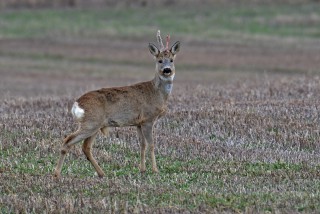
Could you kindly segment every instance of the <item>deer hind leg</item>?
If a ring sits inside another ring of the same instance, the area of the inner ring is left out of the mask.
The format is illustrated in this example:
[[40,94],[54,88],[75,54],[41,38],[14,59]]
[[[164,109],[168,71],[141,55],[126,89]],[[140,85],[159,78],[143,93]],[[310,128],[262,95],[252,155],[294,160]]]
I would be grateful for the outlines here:
[[62,166],[65,158],[70,149],[71,146],[87,138],[97,132],[97,130],[86,130],[80,129],[65,138],[63,142],[63,147],[62,145],[60,157],[54,172],[54,176],[56,177],[60,177],[61,173]]
[[140,167],[140,172],[145,172],[146,170],[145,159],[145,155],[147,146],[146,141],[141,129],[141,126],[137,126],[137,130],[139,138],[140,144],[140,165],[139,169]]
[[158,172],[154,150],[155,146],[154,147],[153,134],[153,123],[148,123],[150,124],[143,125],[142,128],[142,132],[144,136],[150,147],[150,150],[152,162],[152,171],[156,173]]
[[105,136],[108,136],[109,135],[109,131],[107,126],[100,128],[101,133]]
[[97,133],[94,133],[93,135],[89,137],[84,140],[84,145],[83,143],[82,149],[87,158],[91,163],[95,169],[99,176],[100,177],[106,176],[105,175],[105,174],[98,164],[97,162],[92,155],[91,151],[93,143],[94,143]]

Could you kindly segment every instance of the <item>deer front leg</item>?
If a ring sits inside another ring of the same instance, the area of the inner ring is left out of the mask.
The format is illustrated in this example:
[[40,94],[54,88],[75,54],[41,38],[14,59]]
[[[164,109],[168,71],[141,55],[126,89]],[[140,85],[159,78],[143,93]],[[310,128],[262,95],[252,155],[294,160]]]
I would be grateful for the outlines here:
[[148,123],[150,124],[146,124],[141,127],[142,128],[142,132],[146,140],[150,146],[150,150],[152,162],[152,171],[156,173],[158,172],[158,168],[157,168],[155,155],[154,150],[153,132],[153,123]]
[[141,126],[137,126],[137,130],[139,138],[140,144],[140,159],[141,157],[140,162],[140,172],[142,172],[142,173],[146,171],[145,159],[145,155],[147,146],[145,138],[142,132]]

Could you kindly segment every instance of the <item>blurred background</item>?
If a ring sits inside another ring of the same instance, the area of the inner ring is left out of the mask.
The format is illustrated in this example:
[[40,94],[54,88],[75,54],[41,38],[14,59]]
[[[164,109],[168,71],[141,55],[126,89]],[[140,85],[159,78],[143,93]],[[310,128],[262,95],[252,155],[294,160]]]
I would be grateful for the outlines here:
[[315,0],[287,0],[283,1],[269,0],[264,1],[252,0],[237,1],[231,0],[204,0],[200,1],[190,0],[124,1],[106,0],[0,0],[0,100],[14,97],[65,96],[76,96],[90,89],[128,84],[153,78],[154,72],[154,61],[147,48],[148,41],[156,43],[156,31],[160,29],[163,37],[169,33],[173,42],[179,39],[183,45],[176,62],[177,72],[176,81],[178,85],[234,84],[267,75],[277,78],[281,77],[285,78],[295,75],[313,75],[320,70],[320,3]]

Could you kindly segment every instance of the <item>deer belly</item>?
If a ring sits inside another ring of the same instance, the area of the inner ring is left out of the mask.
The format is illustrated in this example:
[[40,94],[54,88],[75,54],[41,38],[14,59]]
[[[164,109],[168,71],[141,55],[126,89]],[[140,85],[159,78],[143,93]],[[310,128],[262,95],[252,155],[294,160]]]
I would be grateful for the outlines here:
[[106,119],[106,126],[113,127],[133,126],[135,126],[143,124],[145,121],[146,123],[146,118],[141,114],[134,114],[136,115],[128,114],[121,114],[123,115],[113,116],[111,117]]

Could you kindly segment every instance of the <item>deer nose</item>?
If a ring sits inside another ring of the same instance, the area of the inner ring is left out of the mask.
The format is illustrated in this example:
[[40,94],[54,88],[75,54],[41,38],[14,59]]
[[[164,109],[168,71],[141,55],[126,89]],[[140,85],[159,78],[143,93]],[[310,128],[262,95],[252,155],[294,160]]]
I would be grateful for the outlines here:
[[172,72],[170,68],[165,68],[163,71],[164,74],[171,74],[171,72]]

